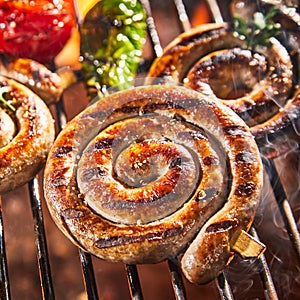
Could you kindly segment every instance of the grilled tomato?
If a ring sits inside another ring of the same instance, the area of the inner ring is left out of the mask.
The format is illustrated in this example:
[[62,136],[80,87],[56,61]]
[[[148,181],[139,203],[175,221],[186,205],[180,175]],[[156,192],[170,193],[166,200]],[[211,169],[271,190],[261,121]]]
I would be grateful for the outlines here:
[[43,63],[48,63],[52,62],[54,58],[62,49],[70,37],[72,30],[76,25],[76,21],[74,5],[72,0],[10,0],[0,0],[0,52],[8,53],[18,57],[24,57],[31,58]]

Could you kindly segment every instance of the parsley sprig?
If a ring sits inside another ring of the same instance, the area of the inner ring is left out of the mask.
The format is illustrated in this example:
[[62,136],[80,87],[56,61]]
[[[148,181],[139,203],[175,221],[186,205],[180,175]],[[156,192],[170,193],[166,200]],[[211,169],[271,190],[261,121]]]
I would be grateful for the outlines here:
[[10,103],[12,103],[12,99],[6,99],[5,94],[10,92],[10,88],[7,86],[2,86],[4,87],[0,87],[0,102],[1,102],[7,107],[14,112],[15,110],[16,112],[16,108]]
[[269,47],[271,45],[270,38],[273,37],[278,37],[281,33],[281,25],[278,23],[273,21],[273,17],[278,13],[278,8],[273,7],[265,13],[261,12],[254,12],[252,20],[246,20],[239,16],[238,15],[234,16],[233,23],[234,31],[234,35],[239,38],[245,41],[249,49],[255,49],[257,45]]

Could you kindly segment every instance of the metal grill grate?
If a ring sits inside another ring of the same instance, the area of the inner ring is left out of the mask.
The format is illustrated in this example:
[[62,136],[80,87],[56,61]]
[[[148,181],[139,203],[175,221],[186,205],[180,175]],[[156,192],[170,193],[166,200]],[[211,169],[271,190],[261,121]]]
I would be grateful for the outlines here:
[[[44,227],[44,223],[41,185],[37,175],[28,185],[30,202],[34,227],[34,237],[37,250],[37,261],[42,298],[48,300],[55,299],[55,290],[53,282],[54,273],[50,271],[51,261],[48,253],[46,239],[46,232]],[[270,160],[264,161],[266,172],[268,176],[275,200],[276,200],[288,236],[295,251],[292,255],[296,257],[296,265],[299,265],[300,257],[300,239],[296,219],[293,214],[298,212],[292,210],[284,187],[276,168],[276,162]],[[257,261],[237,262],[248,268],[256,271],[251,271],[254,275],[259,274],[260,282],[260,297],[273,300],[281,298],[280,296],[291,291],[283,289],[279,294],[274,282],[274,279],[277,273],[271,275],[270,266],[274,261],[277,253],[273,253],[268,263],[266,256],[261,256]],[[93,265],[94,261],[90,254],[78,249],[79,259],[81,265],[83,282],[85,289],[87,299],[92,300],[101,298],[97,287],[101,291],[102,287],[95,274]],[[1,261],[0,278],[1,283],[0,290],[1,299],[11,299],[9,270],[5,242],[5,232],[1,212],[0,217],[0,257]],[[177,260],[174,259],[167,262],[174,298],[180,300],[188,299],[187,284],[181,275]],[[155,1],[141,0],[146,10],[148,18],[148,29],[153,56],[160,56],[162,52],[163,47],[160,40],[159,33],[156,28],[156,20],[152,13],[152,7]],[[131,299],[142,300],[143,296],[142,286],[137,266],[131,265],[126,265],[124,271],[127,278],[129,291]],[[235,287],[238,281],[244,279],[240,277],[237,282],[235,277],[232,283],[227,280],[227,276],[223,272],[212,285],[215,285],[219,299],[230,300],[235,298]],[[183,31],[189,30],[191,26],[186,6],[190,1],[184,3],[180,0],[174,0],[174,4],[177,12],[177,17],[181,25]],[[57,124],[59,131],[66,123],[67,119],[63,99],[55,106]],[[213,0],[206,2],[211,11],[212,18],[216,22],[223,22],[223,17],[218,3]],[[204,294],[202,294],[203,286],[197,287],[198,297],[192,299],[204,299]],[[257,229],[252,228],[250,233],[258,239]],[[147,60],[140,70],[145,71],[149,65]],[[209,295],[207,299],[212,299],[215,295]],[[242,297],[247,299],[248,291]],[[120,295],[120,299],[127,298],[123,295]],[[269,242],[262,241],[269,246]],[[283,299],[294,299],[288,297]],[[263,216],[263,211],[259,213]],[[226,1],[221,4],[226,4]],[[168,12],[166,12],[167,19]]]

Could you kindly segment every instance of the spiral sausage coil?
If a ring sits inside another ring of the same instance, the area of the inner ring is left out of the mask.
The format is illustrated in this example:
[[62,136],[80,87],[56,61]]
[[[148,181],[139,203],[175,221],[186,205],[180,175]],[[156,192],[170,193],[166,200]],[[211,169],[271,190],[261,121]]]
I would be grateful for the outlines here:
[[48,108],[42,99],[25,86],[11,79],[0,76],[0,89],[5,89],[5,93],[3,93],[2,97],[6,96],[7,100],[13,103],[14,111],[4,105],[0,107],[0,194],[5,193],[28,182],[41,169],[45,162],[49,150],[54,140],[54,121]]
[[[279,136],[294,129],[300,115],[300,96],[299,81],[297,77],[299,62],[299,56],[295,59],[287,49],[290,48],[274,37],[269,38],[270,47],[256,45],[254,50],[247,47],[246,42],[235,35],[231,24],[227,23],[220,24],[204,24],[183,33],[173,40],[164,50],[164,54],[155,60],[150,69],[146,83],[152,82],[165,84],[172,81],[179,82],[195,90],[206,93],[216,101],[220,101],[231,108],[246,122],[260,147],[262,153],[268,157],[274,157],[283,153],[285,144],[279,141]],[[275,138],[271,147],[270,142]]]
[[44,179],[45,198],[50,212],[56,224],[73,243],[100,258],[113,262],[122,262],[131,264],[156,263],[177,255],[182,256],[181,265],[185,276],[192,282],[202,283],[211,280],[223,270],[234,254],[233,245],[242,231],[247,231],[251,225],[260,197],[262,181],[262,166],[258,149],[249,128],[232,110],[220,103],[215,102],[205,95],[185,87],[153,85],[138,87],[112,94],[89,106],[66,125],[56,139],[50,151],[45,168]]

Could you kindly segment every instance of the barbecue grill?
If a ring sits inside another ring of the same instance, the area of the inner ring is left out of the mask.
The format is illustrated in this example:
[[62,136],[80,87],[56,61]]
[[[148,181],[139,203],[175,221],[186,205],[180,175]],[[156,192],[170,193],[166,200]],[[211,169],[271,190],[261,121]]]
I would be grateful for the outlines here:
[[[225,271],[215,281],[205,285],[193,285],[187,282],[180,273],[178,261],[174,259],[155,265],[128,265],[107,263],[94,257],[72,245],[58,230],[52,221],[43,200],[42,179],[42,171],[25,186],[2,196],[0,220],[0,257],[1,261],[0,288],[1,299],[112,299],[190,299],[272,299],[298,299],[300,295],[300,241],[299,230],[300,210],[297,202],[299,195],[299,147],[297,143],[289,152],[273,160],[264,160],[265,170],[265,187],[262,200],[253,227],[250,232],[255,238],[262,241],[267,247],[267,251],[258,259],[243,259],[237,256]],[[195,12],[200,3],[206,7],[211,21],[220,22],[228,18],[228,1],[175,1],[141,0],[146,10],[148,18],[148,42],[144,60],[140,67],[138,76],[143,76],[147,71],[152,59],[160,55],[164,46],[181,32],[189,29],[195,16]],[[51,108],[56,118],[58,131],[76,114],[86,107],[88,101],[82,84],[78,83],[75,87],[67,90],[59,103]]]

